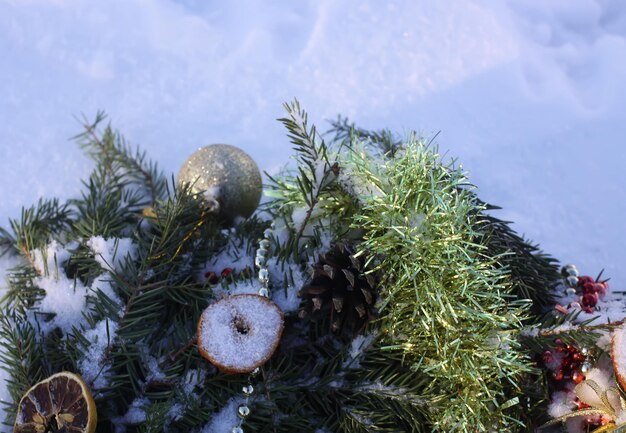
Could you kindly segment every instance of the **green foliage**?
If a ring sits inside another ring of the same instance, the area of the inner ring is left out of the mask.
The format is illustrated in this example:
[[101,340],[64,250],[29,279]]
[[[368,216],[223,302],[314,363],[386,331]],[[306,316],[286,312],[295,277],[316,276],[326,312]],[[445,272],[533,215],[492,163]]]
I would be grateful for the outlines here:
[[262,385],[271,399],[260,399],[255,403],[252,418],[248,424],[254,432],[277,432],[310,431],[318,428],[334,432],[387,432],[408,431],[423,432],[428,431],[427,416],[435,408],[436,402],[424,397],[420,391],[426,386],[425,378],[416,378],[414,372],[404,365],[400,357],[388,356],[381,351],[379,340],[373,333],[352,343],[348,340],[327,335],[327,327],[319,323],[315,331],[325,337],[305,339],[298,327],[288,326],[283,346],[265,367]]
[[[335,138],[327,143],[310,123],[297,101],[286,105],[287,115],[281,120],[294,147],[296,168],[269,178],[267,211],[273,220],[272,252],[283,275],[272,275],[274,293],[299,289],[291,283],[337,240],[350,240],[382,276],[380,319],[370,324],[363,335],[330,334],[327,321],[312,323],[288,314],[280,347],[257,378],[245,430],[260,432],[326,431],[341,432],[519,431],[532,424],[523,414],[542,397],[533,400],[524,393],[535,372],[525,353],[538,351],[546,341],[518,338],[523,324],[532,323],[528,298],[541,304],[556,272],[554,261],[513,232],[508,224],[488,215],[491,207],[479,201],[463,172],[443,160],[433,145],[414,135],[403,141],[388,131],[374,132],[359,129],[340,118],[332,125]],[[87,381],[98,404],[98,432],[114,431],[114,425],[124,423],[128,432],[187,432],[203,428],[240,391],[247,378],[222,374],[201,357],[195,345],[196,324],[203,309],[232,284],[252,284],[251,272],[242,272],[213,287],[199,277],[208,261],[226,250],[252,257],[256,243],[271,223],[256,215],[227,232],[208,216],[201,202],[166,178],[142,152],[133,150],[111,126],[100,127],[106,117],[99,112],[94,122],[84,122],[84,132],[76,138],[96,163],[80,197],[65,204],[46,200],[23,212],[21,220],[10,221],[10,230],[0,230],[0,249],[21,254],[21,264],[11,271],[0,317],[0,337],[7,345],[0,359],[10,376],[9,389],[14,404],[9,406],[7,425],[13,422],[17,402],[30,385],[60,370],[80,372],[91,355],[101,370]],[[55,314],[42,310],[43,284],[53,277],[88,290],[82,319],[71,329],[54,328]],[[135,253],[119,254],[105,263],[89,243],[99,236],[115,244],[131,240]],[[48,270],[37,266],[53,240],[67,257]],[[130,410],[144,414],[132,422],[126,417]],[[95,342],[95,329],[106,329]]]
[[510,386],[515,387],[521,374],[530,371],[516,341],[514,334],[526,316],[527,305],[510,296],[511,287],[505,271],[497,266],[498,257],[490,256],[485,246],[476,242],[476,205],[463,172],[444,162],[437,152],[417,137],[411,137],[395,159],[373,161],[363,156],[349,166],[354,184],[367,186],[361,211],[353,216],[353,225],[364,230],[362,250],[381,258],[378,268],[383,269],[383,295],[381,327],[384,331],[388,350],[401,351],[412,369],[433,379],[425,392],[448,396],[449,402],[433,420],[434,429],[440,431],[464,431],[487,430],[491,425],[510,429],[516,423],[504,411],[510,403],[505,390]]
[[347,216],[355,209],[355,198],[345,191],[337,181],[340,169],[336,160],[337,152],[344,146],[339,144],[339,149],[333,151],[319,135],[315,126],[308,126],[308,117],[297,101],[284,106],[287,111],[287,117],[279,119],[286,128],[295,153],[296,169],[282,173],[280,177],[265,173],[270,181],[265,194],[273,199],[266,204],[266,208],[272,216],[277,226],[287,231],[287,240],[281,243],[275,252],[280,260],[290,260],[307,264],[322,245],[321,235],[330,233],[331,238],[340,238],[348,234],[349,225]]
[[379,131],[370,131],[357,127],[354,123],[350,123],[347,118],[339,116],[336,120],[331,122],[332,127],[328,133],[334,133],[336,141],[353,142],[357,141],[364,142],[369,142],[377,146],[382,154],[389,158],[393,158],[404,146],[404,142],[391,131],[387,129]]
[[72,219],[72,212],[67,204],[60,204],[57,199],[46,200],[40,199],[37,205],[22,210],[20,219],[10,219],[9,222],[12,233],[0,227],[0,252],[5,253],[12,250],[23,255],[26,259],[31,260],[29,255],[32,250],[43,246],[52,239],[56,239],[68,226]]
[[515,292],[518,297],[532,300],[534,314],[541,314],[548,308],[552,307],[554,303],[549,293],[551,289],[559,278],[558,261],[541,251],[538,246],[531,243],[518,235],[510,226],[508,222],[503,221],[492,215],[490,211],[501,209],[496,206],[487,204],[475,198],[477,205],[485,210],[480,213],[477,230],[481,239],[481,243],[486,245],[490,255],[499,257],[498,262],[508,273]]

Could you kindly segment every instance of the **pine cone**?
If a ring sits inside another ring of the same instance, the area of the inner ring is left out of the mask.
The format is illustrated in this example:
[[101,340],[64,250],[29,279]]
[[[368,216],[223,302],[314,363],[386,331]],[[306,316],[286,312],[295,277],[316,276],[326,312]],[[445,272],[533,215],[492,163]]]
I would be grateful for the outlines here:
[[353,248],[348,243],[338,242],[327,253],[320,255],[319,261],[311,267],[311,280],[301,288],[298,294],[304,300],[299,314],[299,318],[309,318],[313,320],[319,320],[329,316],[331,331],[340,332],[345,329],[355,333],[361,331],[377,314],[374,306],[378,297],[378,280],[374,273],[366,273],[365,257],[355,257]]

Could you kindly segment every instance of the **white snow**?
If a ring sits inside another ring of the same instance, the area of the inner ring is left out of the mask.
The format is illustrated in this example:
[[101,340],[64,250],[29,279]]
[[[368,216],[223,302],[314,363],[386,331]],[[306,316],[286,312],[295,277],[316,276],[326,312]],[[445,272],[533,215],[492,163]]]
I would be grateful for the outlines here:
[[126,414],[122,417],[118,417],[113,420],[116,432],[117,433],[121,433],[126,431],[125,425],[134,425],[142,422],[146,420],[146,409],[150,404],[150,400],[146,398],[136,398],[131,404]]
[[360,368],[360,362],[364,356],[367,350],[375,340],[377,336],[377,332],[371,332],[368,334],[363,334],[357,335],[352,341],[348,353],[348,357],[344,360],[343,364],[343,368],[356,369]]
[[[246,242],[241,244],[235,239],[237,235],[235,227],[224,231],[223,234],[229,237],[230,240],[226,246],[209,260],[197,276],[199,282],[205,282],[208,278],[208,274],[213,271],[218,278],[225,269],[230,268],[236,274],[247,268],[254,269],[254,255],[246,253],[249,246]],[[220,291],[220,287],[215,287],[214,291]]]
[[109,383],[107,364],[104,363],[105,353],[110,344],[114,341],[118,327],[117,323],[106,320],[102,320],[95,325],[95,327],[84,332],[84,338],[91,343],[83,358],[79,361],[78,366],[82,376],[87,383],[94,389],[98,390],[106,387]]
[[136,259],[137,255],[137,250],[131,238],[117,238],[105,239],[101,236],[92,236],[86,243],[89,248],[94,252],[96,261],[106,270],[111,271],[119,271],[123,265],[126,258],[132,259]]
[[111,300],[121,306],[121,300],[118,295],[113,288],[112,284],[112,276],[107,272],[102,273],[102,274],[95,278],[91,286],[91,289],[95,294],[98,290],[108,297]]
[[0,223],[6,227],[6,217],[18,217],[20,207],[35,202],[39,196],[75,197],[92,164],[68,138],[79,130],[73,115],[93,117],[97,109],[105,109],[131,142],[140,144],[169,173],[175,173],[186,158],[199,146],[217,142],[233,143],[250,153],[262,169],[272,172],[287,162],[291,147],[276,118],[283,115],[281,103],[297,96],[322,131],[326,120],[341,112],[366,128],[388,127],[402,134],[413,128],[430,135],[440,130],[439,143],[465,165],[484,199],[505,207],[497,213],[561,260],[574,263],[594,274],[605,268],[615,287],[626,288],[626,252],[619,241],[626,239],[626,202],[623,197],[626,123],[626,6],[618,0],[556,0],[551,2],[458,0],[446,2],[309,1],[300,2],[278,1],[268,5],[252,1],[216,3],[193,0],[116,0],[95,4],[64,0],[21,1],[0,1],[0,54],[6,60],[0,73],[0,173]]
[[[80,130],[73,115],[93,117],[97,109],[105,109],[130,141],[141,145],[168,173],[176,173],[184,160],[201,145],[223,141],[243,147],[258,162],[260,169],[275,172],[289,160],[290,144],[276,118],[283,115],[281,103],[297,96],[322,131],[325,120],[341,113],[367,128],[387,127],[403,134],[411,128],[431,135],[441,130],[438,141],[465,165],[482,198],[505,208],[497,214],[563,262],[575,262],[581,271],[594,276],[604,267],[613,291],[626,289],[626,226],[623,222],[626,149],[626,80],[626,6],[619,0],[555,0],[550,2],[458,0],[446,2],[313,1],[260,3],[249,0],[216,3],[193,0],[118,0],[83,3],[74,0],[0,1],[0,93],[0,226],[7,227],[7,217],[18,218],[21,208],[44,196],[76,197],[92,165],[69,137]],[[57,312],[68,302],[58,322],[65,327],[79,316],[85,289],[54,271],[39,282],[47,288],[46,307]],[[8,268],[7,257],[0,259],[0,275]],[[297,309],[297,300],[290,291],[288,304]],[[284,274],[271,269],[272,280]],[[57,261],[65,253],[57,249]]]
[[57,326],[66,333],[71,331],[73,327],[77,327],[85,322],[83,316],[86,306],[86,297],[89,289],[78,279],[71,279],[66,276],[63,265],[70,257],[70,249],[76,246],[72,243],[62,247],[57,241],[52,241],[44,250],[34,250],[32,254],[35,267],[40,275],[35,278],[35,284],[46,292],[39,306],[41,311],[55,314],[54,318],[44,328],[48,331]]
[[[288,313],[294,312],[298,310],[301,300],[297,295],[298,290],[302,287],[308,277],[300,269],[299,265],[291,263],[279,263],[276,257],[269,257],[267,261],[267,268],[269,272],[271,285],[275,288],[272,292],[272,300],[280,307],[283,312]],[[287,281],[287,285],[285,288],[285,281]]]
[[192,395],[196,387],[204,388],[204,380],[206,379],[207,371],[205,370],[190,369],[186,374],[181,383],[184,394],[189,396]]
[[231,433],[233,427],[238,426],[240,420],[237,413],[238,406],[245,401],[243,397],[233,397],[226,403],[220,411],[213,415],[210,422],[202,429],[200,433]]
[[556,391],[558,392],[552,393],[551,400],[548,406],[548,411],[549,415],[553,418],[557,418],[572,412],[575,407],[574,400],[576,396],[571,392]]

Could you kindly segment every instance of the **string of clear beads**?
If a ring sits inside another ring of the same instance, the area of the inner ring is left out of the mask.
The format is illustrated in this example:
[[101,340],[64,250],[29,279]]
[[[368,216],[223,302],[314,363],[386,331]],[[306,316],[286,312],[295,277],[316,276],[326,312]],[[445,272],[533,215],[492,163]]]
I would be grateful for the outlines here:
[[[272,229],[266,229],[264,233],[264,237],[259,241],[259,245],[255,257],[255,265],[258,270],[258,280],[260,284],[258,295],[270,298],[269,283],[269,272],[267,266],[267,261],[272,233]],[[244,433],[243,424],[246,418],[250,415],[249,402],[255,390],[254,386],[256,379],[260,372],[258,367],[248,375],[248,384],[242,387],[242,393],[245,398],[244,402],[240,404],[237,410],[239,421],[237,425],[232,428],[231,433]]]

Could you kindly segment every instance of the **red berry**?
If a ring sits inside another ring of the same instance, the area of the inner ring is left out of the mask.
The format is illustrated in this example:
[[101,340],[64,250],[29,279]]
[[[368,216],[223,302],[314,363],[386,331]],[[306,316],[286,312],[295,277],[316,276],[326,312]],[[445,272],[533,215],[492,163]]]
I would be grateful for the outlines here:
[[554,343],[558,346],[562,346],[564,345],[563,341],[559,338],[555,338],[554,341]]
[[559,370],[555,372],[553,372],[552,376],[554,380],[559,381],[563,379],[564,377],[563,371]]
[[583,285],[583,293],[587,294],[588,293],[594,293],[596,292],[596,288],[594,283],[588,282]]
[[215,272],[211,271],[205,273],[205,277],[209,283],[213,285],[218,283],[219,279],[216,274]]
[[592,283],[595,281],[589,276],[580,276],[578,279],[578,284],[581,288],[582,287],[587,283]]
[[583,402],[576,397],[574,401],[578,409],[585,409],[590,407],[589,405]]
[[577,362],[581,362],[584,361],[585,358],[586,357],[579,352],[577,352],[572,355],[572,360]]
[[572,378],[572,379],[575,384],[578,384],[585,380],[585,376],[581,373],[577,371],[573,373]]
[[233,270],[234,269],[226,267],[228,268],[223,269],[221,273],[221,277],[223,278],[227,278],[233,271]]
[[594,307],[597,305],[598,299],[598,295],[594,293],[586,293],[582,298],[582,302],[583,306],[588,307]]

